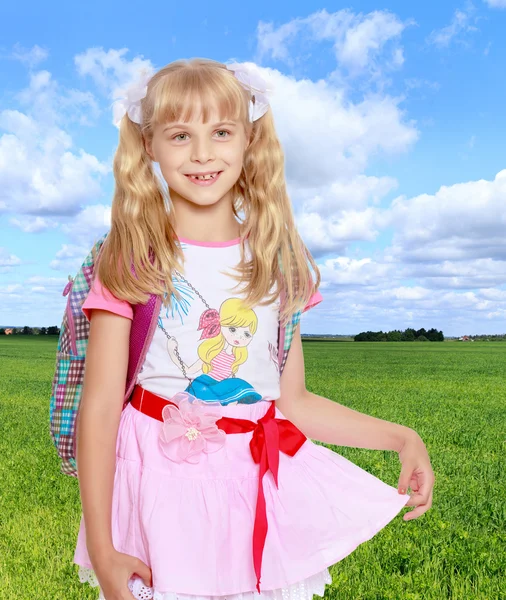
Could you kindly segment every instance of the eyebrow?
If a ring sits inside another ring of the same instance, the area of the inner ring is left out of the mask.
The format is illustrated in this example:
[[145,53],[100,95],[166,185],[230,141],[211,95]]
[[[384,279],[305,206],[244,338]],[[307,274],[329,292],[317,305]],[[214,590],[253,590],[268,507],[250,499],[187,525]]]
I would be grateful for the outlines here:
[[[189,123],[172,123],[163,128],[163,132],[175,128],[187,128],[189,127]],[[232,121],[222,121],[212,125],[212,127],[222,126],[225,125],[232,126],[236,126],[237,124],[236,122]]]

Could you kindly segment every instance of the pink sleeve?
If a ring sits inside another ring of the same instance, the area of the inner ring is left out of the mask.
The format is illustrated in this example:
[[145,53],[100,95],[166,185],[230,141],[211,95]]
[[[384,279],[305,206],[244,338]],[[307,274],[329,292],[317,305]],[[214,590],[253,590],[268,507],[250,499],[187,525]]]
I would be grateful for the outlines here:
[[119,315],[132,319],[133,317],[133,310],[131,304],[128,302],[117,298],[106,288],[102,285],[97,277],[96,277],[88,294],[81,308],[88,321],[90,321],[91,315],[91,309],[99,309],[106,310]]
[[320,303],[323,299],[323,298],[319,290],[316,290],[316,291],[311,297],[309,301],[304,308],[302,312],[306,312],[306,311]]

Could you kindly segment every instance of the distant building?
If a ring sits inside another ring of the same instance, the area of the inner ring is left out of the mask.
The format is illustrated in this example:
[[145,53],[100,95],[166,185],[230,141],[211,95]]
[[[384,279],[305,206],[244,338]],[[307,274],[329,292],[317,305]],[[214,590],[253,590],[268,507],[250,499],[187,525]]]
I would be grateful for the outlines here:
[[11,328],[6,328],[5,331],[5,335],[12,335],[13,333],[13,329]]
[[469,338],[471,337],[465,335],[465,336],[460,337],[459,340],[460,341],[475,341]]

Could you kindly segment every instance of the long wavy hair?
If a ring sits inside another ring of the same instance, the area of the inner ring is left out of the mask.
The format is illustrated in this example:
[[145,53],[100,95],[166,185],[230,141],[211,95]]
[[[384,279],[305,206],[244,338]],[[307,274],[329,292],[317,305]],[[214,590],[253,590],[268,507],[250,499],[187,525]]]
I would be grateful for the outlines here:
[[[118,144],[113,163],[115,181],[110,230],[100,251],[95,272],[103,285],[117,297],[133,304],[145,303],[152,292],[162,296],[164,306],[168,306],[172,294],[179,296],[172,279],[173,269],[182,270],[184,255],[176,237],[173,206],[169,191],[155,171],[144,144],[152,139],[154,126],[170,121],[188,122],[192,117],[194,108],[192,100],[199,99],[203,110],[202,118],[206,123],[210,115],[209,107],[215,105],[220,113],[220,119],[242,121],[250,143],[245,152],[241,174],[232,191],[233,213],[241,225],[240,263],[231,276],[244,287],[239,291],[246,307],[271,304],[280,296],[280,320],[285,324],[295,312],[303,308],[320,283],[319,269],[297,231],[284,177],[284,154],[275,130],[271,109],[251,124],[248,117],[250,94],[239,82],[225,64],[204,58],[196,58],[189,60],[177,60],[160,69],[149,81],[146,97],[141,101],[142,125],[135,123],[126,115],[121,119]],[[251,252],[245,253],[245,239],[247,238]],[[240,210],[245,215],[242,223],[239,216]]]

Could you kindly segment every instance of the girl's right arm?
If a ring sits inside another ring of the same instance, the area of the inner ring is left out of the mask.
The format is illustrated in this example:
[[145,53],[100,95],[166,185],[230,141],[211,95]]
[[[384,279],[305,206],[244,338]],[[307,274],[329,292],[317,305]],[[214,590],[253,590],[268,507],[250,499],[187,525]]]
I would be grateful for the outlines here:
[[111,527],[112,496],[116,459],[116,446],[119,423],[123,405],[128,362],[131,319],[109,311],[100,309],[92,309],[91,316],[81,402],[76,427],[76,458],[83,515],[85,524],[87,548],[92,564],[98,562],[114,550]]

